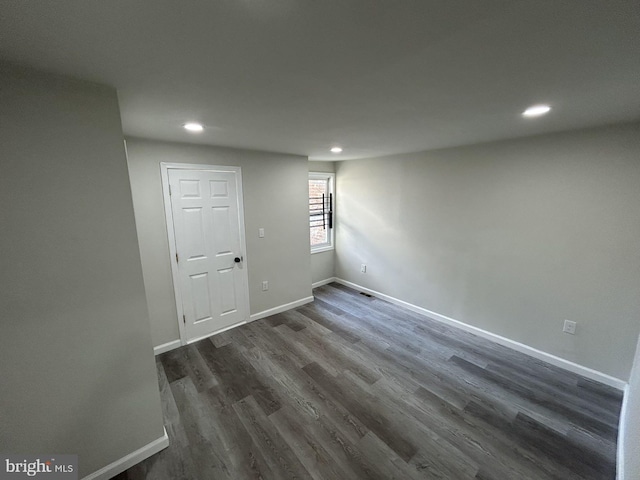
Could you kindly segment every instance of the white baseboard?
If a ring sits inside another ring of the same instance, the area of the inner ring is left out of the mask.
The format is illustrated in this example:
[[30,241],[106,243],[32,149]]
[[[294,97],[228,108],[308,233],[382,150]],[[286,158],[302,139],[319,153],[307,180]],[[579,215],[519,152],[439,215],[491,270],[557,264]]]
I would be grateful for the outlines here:
[[301,306],[314,300],[314,296],[309,296],[280,306],[269,309],[250,315],[249,322],[250,322],[273,315]]
[[155,347],[154,348],[154,355],[158,355],[166,352],[172,350],[181,346],[181,342],[178,338],[178,340],[171,341],[160,345]]
[[456,327],[528,355],[569,371],[620,390],[625,390],[627,382],[612,376],[567,360],[507,338],[473,326],[393,297],[336,277],[336,282],[364,292],[401,306],[415,312],[446,324]]
[[624,455],[625,449],[626,425],[628,395],[629,391],[629,386],[625,385],[624,392],[619,422],[619,427],[617,441],[617,465],[616,480],[625,480],[625,473],[624,469],[625,463]]
[[169,446],[169,439],[165,428],[164,435],[135,451],[109,464],[95,472],[84,477],[83,480],[106,480],[115,476]]
[[[250,322],[289,310],[313,301],[314,297],[310,296],[305,298],[250,315],[248,322],[243,321],[233,325],[228,326],[214,332],[209,333],[203,336],[189,340],[186,344],[190,344],[207,338]],[[157,355],[161,354],[182,346],[181,342],[179,339],[154,347],[154,354]]]
[[336,277],[331,277],[314,283],[312,283],[312,289],[331,283],[336,281]]

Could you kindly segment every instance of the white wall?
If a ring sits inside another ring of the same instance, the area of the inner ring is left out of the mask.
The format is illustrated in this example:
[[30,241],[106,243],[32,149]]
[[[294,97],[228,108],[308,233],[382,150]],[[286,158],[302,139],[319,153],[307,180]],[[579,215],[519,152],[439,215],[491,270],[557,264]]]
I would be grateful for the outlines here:
[[[640,325],[640,167],[640,123],[458,148],[338,163],[336,275],[342,278],[624,380],[628,379]],[[564,318],[579,322],[575,337],[561,332]],[[367,274],[360,274],[360,263],[367,263]]]
[[117,97],[113,89],[0,63],[0,226],[0,310],[2,317],[0,348],[0,451],[27,454],[62,453],[79,455],[80,477],[87,475],[163,436],[163,423],[129,183]]
[[625,395],[621,417],[618,442],[618,480],[640,480],[640,338],[639,336],[629,383]]
[[[311,254],[311,268],[312,282],[314,283],[335,277],[335,250],[328,251]],[[326,172],[335,173],[335,162],[323,161],[309,161],[308,164],[309,168],[309,172]],[[337,211],[335,208],[334,211],[337,216]]]
[[[309,255],[307,158],[299,156],[174,143],[168,143],[132,138],[127,140],[129,168],[139,242],[154,345],[158,346],[180,338],[172,280],[160,174],[160,162],[241,166],[242,172],[247,246],[246,261],[249,277],[250,311],[254,314],[311,296],[311,280]],[[263,292],[261,288],[263,280],[269,280],[269,291]],[[265,238],[258,238],[258,228],[265,228]]]

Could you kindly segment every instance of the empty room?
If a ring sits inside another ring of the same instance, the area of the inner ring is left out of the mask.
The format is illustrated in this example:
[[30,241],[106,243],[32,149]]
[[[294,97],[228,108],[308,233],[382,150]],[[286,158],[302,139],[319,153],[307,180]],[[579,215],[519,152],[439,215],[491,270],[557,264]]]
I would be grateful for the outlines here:
[[97,480],[390,479],[512,480],[589,479],[640,480],[640,10],[638,1],[302,0],[62,0],[54,2],[6,0],[0,4],[0,218],[0,313],[0,478],[48,478]]

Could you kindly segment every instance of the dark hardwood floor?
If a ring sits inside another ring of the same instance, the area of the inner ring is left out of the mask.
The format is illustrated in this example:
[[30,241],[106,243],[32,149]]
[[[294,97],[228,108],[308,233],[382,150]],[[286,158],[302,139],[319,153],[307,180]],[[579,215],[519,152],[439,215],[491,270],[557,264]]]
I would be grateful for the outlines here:
[[337,283],[314,289],[315,302],[285,313],[266,318],[157,357],[157,364],[166,428],[170,438],[170,447],[116,477],[121,480],[156,479],[457,479],[507,480],[514,479],[615,479],[616,436],[622,393],[455,328],[451,328],[376,298],[370,298]]

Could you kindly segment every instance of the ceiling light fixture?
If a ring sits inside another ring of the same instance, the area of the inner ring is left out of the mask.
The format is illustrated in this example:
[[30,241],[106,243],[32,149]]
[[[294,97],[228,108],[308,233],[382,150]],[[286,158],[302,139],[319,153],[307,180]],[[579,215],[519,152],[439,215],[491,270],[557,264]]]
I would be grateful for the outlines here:
[[543,115],[547,113],[552,109],[549,105],[535,105],[526,109],[522,114],[523,116],[528,117],[535,117]]
[[183,126],[185,130],[196,133],[198,132],[202,132],[204,128],[201,124],[193,122],[188,122],[190,123],[185,123]]
[[335,154],[341,153],[344,150],[340,147],[339,147],[335,146],[337,147],[332,147],[330,151]]

